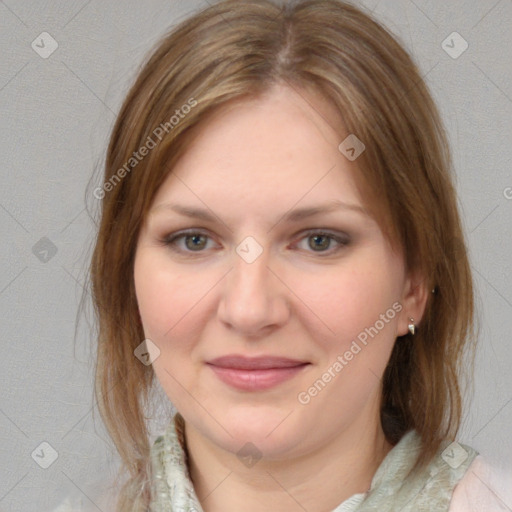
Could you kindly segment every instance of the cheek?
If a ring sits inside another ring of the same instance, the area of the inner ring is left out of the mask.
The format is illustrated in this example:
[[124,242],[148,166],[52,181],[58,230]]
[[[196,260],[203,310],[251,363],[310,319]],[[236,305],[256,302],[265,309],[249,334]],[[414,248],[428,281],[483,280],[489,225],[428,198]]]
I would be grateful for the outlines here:
[[[397,275],[378,265],[374,258],[346,266],[345,270],[340,268],[322,277],[304,279],[299,292],[313,313],[308,315],[318,327],[309,329],[319,350],[318,370],[302,391],[317,393],[319,397],[310,413],[315,415],[320,409],[344,414],[347,421],[368,404],[378,399],[380,380],[388,361],[396,339],[398,313],[402,307],[398,300]],[[324,421],[328,421],[331,416],[327,414]],[[325,387],[326,391],[315,391]]]
[[[186,402],[189,397],[183,390],[183,386],[190,389],[197,377],[191,364],[195,343],[201,329],[198,304],[208,291],[207,279],[196,278],[192,275],[180,273],[159,255],[152,254],[148,251],[140,250],[134,263],[134,279],[137,299],[145,336],[155,343],[160,351],[160,355],[152,363],[157,378],[173,405],[179,409],[186,408]],[[200,389],[195,395],[201,396]]]
[[328,345],[338,350],[343,349],[361,334],[360,338],[364,339],[365,330],[377,324],[377,328],[385,336],[394,337],[397,314],[397,300],[400,296],[398,290],[399,275],[395,272],[392,261],[388,264],[378,257],[359,254],[357,258],[335,268],[327,269],[323,272],[312,275],[301,275],[293,287],[295,294],[308,307],[302,309],[309,311],[307,315],[316,326],[315,331],[325,333],[322,337]]
[[183,328],[182,325],[189,326],[194,316],[194,308],[209,289],[206,282],[191,275],[181,273],[167,263],[161,261],[160,257],[142,251],[135,260],[134,273],[136,295],[143,324],[146,335],[162,342],[170,337]]

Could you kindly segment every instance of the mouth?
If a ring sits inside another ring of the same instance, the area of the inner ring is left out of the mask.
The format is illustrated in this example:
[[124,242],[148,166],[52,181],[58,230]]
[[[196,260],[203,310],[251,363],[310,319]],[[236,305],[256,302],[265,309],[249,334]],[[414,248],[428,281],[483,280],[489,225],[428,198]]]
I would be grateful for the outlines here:
[[239,370],[261,370],[272,369],[291,368],[309,363],[306,361],[298,360],[282,357],[271,356],[253,357],[249,357],[237,355],[228,355],[226,356],[220,357],[207,362],[209,364],[217,367],[234,369]]
[[231,355],[214,359],[206,363],[220,380],[226,384],[239,390],[254,391],[269,389],[300,374],[311,363],[304,361],[280,357],[268,356],[253,358],[235,355]]

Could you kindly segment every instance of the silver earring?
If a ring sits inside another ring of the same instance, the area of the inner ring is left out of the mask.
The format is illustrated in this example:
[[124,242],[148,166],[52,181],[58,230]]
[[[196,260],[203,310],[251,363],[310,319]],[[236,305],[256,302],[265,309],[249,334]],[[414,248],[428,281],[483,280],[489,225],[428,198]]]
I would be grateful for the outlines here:
[[414,320],[413,318],[409,318],[410,323],[408,325],[409,332],[413,335],[415,334],[416,324],[415,326]]

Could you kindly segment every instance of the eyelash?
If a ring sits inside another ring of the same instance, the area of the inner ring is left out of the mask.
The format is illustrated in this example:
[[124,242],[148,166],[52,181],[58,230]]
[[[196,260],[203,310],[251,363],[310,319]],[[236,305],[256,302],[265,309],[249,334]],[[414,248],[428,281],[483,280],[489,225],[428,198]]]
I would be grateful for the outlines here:
[[[198,230],[189,229],[175,233],[173,233],[160,240],[160,243],[170,248],[173,252],[190,255],[199,255],[206,250],[198,251],[183,250],[177,247],[177,240],[188,236],[197,235],[205,236],[209,239],[211,239],[208,234]],[[333,250],[319,251],[308,251],[321,257],[333,255],[341,250],[350,244],[350,239],[347,235],[339,236],[332,232],[321,230],[309,230],[299,241],[310,237],[314,235],[326,237],[341,245]]]

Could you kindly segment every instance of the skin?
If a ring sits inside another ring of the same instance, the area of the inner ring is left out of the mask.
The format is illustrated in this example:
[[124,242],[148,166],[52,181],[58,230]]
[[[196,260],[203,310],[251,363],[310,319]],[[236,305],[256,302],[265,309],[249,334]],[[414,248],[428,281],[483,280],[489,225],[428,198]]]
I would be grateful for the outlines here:
[[[386,440],[379,419],[381,378],[397,336],[406,334],[409,316],[420,322],[427,296],[421,277],[406,272],[402,255],[394,252],[376,221],[363,212],[341,209],[292,223],[281,218],[292,209],[322,204],[335,199],[365,207],[364,201],[354,181],[358,161],[350,162],[337,148],[347,134],[340,119],[323,99],[279,85],[258,99],[232,103],[202,124],[198,136],[158,191],[138,240],[134,269],[136,293],[145,335],[159,347],[161,354],[153,363],[154,371],[168,397],[184,417],[191,478],[205,512],[286,510],[328,512],[352,495],[369,489],[374,472],[392,447]],[[299,359],[311,363],[302,372],[270,389],[261,391],[241,391],[224,384],[204,362],[233,352],[250,356],[271,355]],[[373,326],[397,301],[402,308],[364,347],[306,404],[298,402],[298,394],[309,389],[336,361],[366,327]],[[208,209],[217,217],[212,222],[185,217],[161,205],[173,203]],[[176,241],[180,254],[161,242],[167,235],[189,228],[200,230],[199,249],[194,250],[194,240],[183,238]],[[254,262],[248,264],[235,250],[248,235],[253,237],[264,250]],[[250,441],[263,457],[250,468],[237,457],[237,452]],[[315,242],[314,231],[320,229],[351,238],[346,246],[326,237]]]

